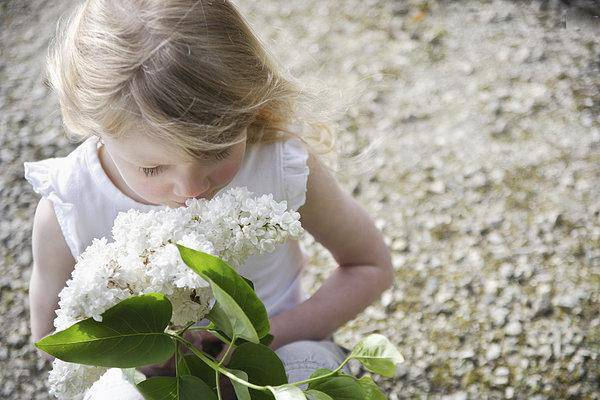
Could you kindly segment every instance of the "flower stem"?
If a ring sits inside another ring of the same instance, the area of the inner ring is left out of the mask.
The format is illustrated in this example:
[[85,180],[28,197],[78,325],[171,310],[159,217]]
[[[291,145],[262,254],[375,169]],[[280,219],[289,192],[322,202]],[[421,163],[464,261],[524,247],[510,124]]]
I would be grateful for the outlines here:
[[222,399],[221,397],[219,377],[219,373],[217,370],[215,374],[216,387],[218,399],[220,400]]
[[220,367],[226,359],[231,350],[234,346],[235,341],[237,336],[233,335],[231,343],[229,343],[229,344],[226,351],[221,359],[218,364]]
[[194,322],[190,322],[190,323],[183,328],[183,329],[176,332],[177,334],[183,336],[183,335],[188,329],[189,328],[194,324]]
[[180,356],[179,349],[180,345],[179,342],[175,341],[175,370],[176,376],[179,376],[178,369],[179,358]]
[[209,358],[209,357],[202,352],[197,349],[193,344],[182,337],[174,335],[170,335],[179,341],[185,344],[195,355],[212,368],[219,373],[221,373],[229,378],[238,382],[253,389],[264,391],[269,391],[267,387],[255,385],[240,378]]
[[350,359],[350,357],[348,357],[342,362],[338,368],[331,372],[320,376],[306,379],[301,381],[291,382],[288,384],[297,386],[303,384],[322,379],[337,374]]
[[209,331],[215,336],[223,342],[227,344],[229,344],[231,343],[227,338],[215,331],[211,330],[207,327],[201,326],[193,326],[195,327],[191,327],[187,330],[191,331],[196,330],[200,330]]

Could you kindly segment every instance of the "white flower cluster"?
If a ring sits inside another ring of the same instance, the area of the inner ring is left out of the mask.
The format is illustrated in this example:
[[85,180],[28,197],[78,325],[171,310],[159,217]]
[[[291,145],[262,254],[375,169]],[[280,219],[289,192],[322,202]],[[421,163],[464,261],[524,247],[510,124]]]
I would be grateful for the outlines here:
[[[271,194],[255,197],[245,188],[234,188],[211,200],[189,199],[184,207],[174,209],[164,208],[147,212],[133,210],[117,215],[112,230],[113,242],[108,242],[106,238],[95,239],[78,259],[71,278],[59,295],[60,300],[54,325],[58,332],[84,319],[91,317],[98,321],[103,320],[100,314],[128,297],[153,292],[164,293],[173,305],[172,325],[181,326],[201,320],[209,311],[213,297],[209,284],[194,272],[182,261],[175,243],[220,257],[236,268],[241,266],[248,256],[269,252],[289,238],[296,238],[303,232],[297,212],[287,210],[286,202],[275,202]],[[51,393],[60,399],[83,399],[83,393],[108,369],[63,362],[55,359],[50,375]]]

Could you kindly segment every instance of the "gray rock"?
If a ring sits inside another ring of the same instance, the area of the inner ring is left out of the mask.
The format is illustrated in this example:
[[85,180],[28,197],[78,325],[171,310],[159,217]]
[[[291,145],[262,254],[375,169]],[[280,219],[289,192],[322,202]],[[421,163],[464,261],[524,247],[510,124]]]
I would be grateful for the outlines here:
[[559,307],[567,309],[573,309],[579,305],[580,299],[578,293],[566,293],[566,294],[559,296],[554,299],[554,304]]
[[507,317],[509,313],[508,309],[502,308],[493,308],[490,312],[490,316],[495,326],[502,327],[506,322]]
[[492,384],[495,386],[503,386],[508,384],[509,380],[510,371],[505,367],[498,367],[495,371],[494,369],[494,374],[492,380]]
[[515,393],[515,389],[513,387],[507,386],[509,387],[506,387],[504,392],[504,396],[506,399],[510,399],[514,398]]
[[513,265],[509,263],[503,263],[500,267],[500,274],[503,278],[507,280],[511,278],[513,275],[515,270]]
[[521,323],[517,321],[512,321],[507,324],[504,330],[507,335],[512,336],[516,336],[521,334],[523,330],[522,327]]
[[488,347],[486,354],[486,358],[488,362],[493,361],[499,358],[501,354],[502,349],[500,345],[495,343],[491,343]]
[[461,391],[448,395],[442,396],[442,399],[447,400],[466,400],[468,399],[468,395],[467,392]]

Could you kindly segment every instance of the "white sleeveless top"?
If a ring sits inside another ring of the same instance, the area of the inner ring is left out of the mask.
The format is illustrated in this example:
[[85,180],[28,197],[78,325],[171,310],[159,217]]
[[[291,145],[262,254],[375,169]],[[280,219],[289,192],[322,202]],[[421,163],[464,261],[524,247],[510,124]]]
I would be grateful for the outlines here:
[[[98,149],[101,145],[97,137],[93,136],[86,140],[67,156],[24,163],[25,178],[33,187],[34,191],[53,203],[57,219],[68,247],[76,260],[94,238],[105,237],[112,241],[111,227],[118,212],[134,209],[145,211],[165,207],[139,203],[126,195],[115,186],[102,167],[98,155]],[[308,154],[297,139],[264,144],[254,144],[247,147],[242,166],[231,182],[215,195],[232,187],[244,186],[257,195],[272,193],[276,201],[287,200],[288,208],[296,210],[305,202],[307,177],[309,173],[307,162]],[[266,306],[268,314],[272,316],[296,306],[307,298],[300,285],[300,273],[305,261],[305,256],[297,241],[289,241],[279,246],[272,253],[251,257],[239,269],[239,273],[253,281],[257,293]]]

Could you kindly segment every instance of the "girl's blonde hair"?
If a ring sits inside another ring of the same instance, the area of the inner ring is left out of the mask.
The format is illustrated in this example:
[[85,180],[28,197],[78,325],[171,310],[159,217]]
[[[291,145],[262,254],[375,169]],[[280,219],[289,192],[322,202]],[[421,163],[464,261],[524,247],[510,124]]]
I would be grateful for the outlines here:
[[[87,0],[77,8],[51,48],[48,59],[48,79],[58,95],[66,132],[77,141],[93,135],[117,138],[134,131],[165,141],[182,149],[192,156],[218,150],[244,140],[250,143],[273,141],[296,135],[318,152],[327,152],[334,146],[331,125],[312,118],[305,106],[311,102],[309,95],[277,65],[235,7],[228,0]],[[292,125],[303,129],[290,129]]]

